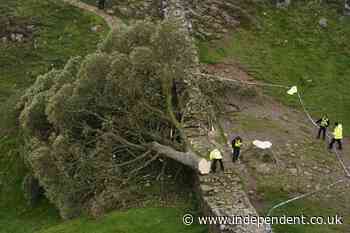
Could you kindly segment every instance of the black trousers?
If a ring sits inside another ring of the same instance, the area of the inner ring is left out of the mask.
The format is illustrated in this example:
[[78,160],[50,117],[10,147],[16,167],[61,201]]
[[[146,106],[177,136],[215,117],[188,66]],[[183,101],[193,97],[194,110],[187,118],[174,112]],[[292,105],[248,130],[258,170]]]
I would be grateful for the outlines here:
[[338,146],[338,149],[341,150],[342,150],[342,143],[341,139],[337,139],[333,138],[332,139],[329,145],[329,149],[332,149],[335,142],[337,142]]
[[240,153],[240,147],[233,147],[233,155],[232,153],[233,158],[233,162],[237,161],[239,159]]
[[107,0],[98,0],[98,8],[100,9],[104,9],[105,7],[105,1]]
[[327,128],[325,127],[320,126],[318,133],[317,139],[318,137],[318,140],[321,136],[322,133],[322,139],[325,140],[326,134],[326,132]]
[[214,159],[212,163],[211,171],[212,170],[215,174],[216,170],[216,163],[219,162],[220,164],[221,170],[224,171],[224,166],[222,160],[223,159]]

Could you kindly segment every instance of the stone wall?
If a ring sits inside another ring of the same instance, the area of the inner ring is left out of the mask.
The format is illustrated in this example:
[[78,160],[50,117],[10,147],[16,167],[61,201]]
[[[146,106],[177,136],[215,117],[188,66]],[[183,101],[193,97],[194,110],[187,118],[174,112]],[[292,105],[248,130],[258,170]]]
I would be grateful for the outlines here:
[[246,12],[240,5],[240,1],[234,0],[224,0],[226,1],[218,0],[187,0],[188,16],[192,20],[194,36],[205,39],[219,39],[223,34],[228,32],[229,29],[233,29],[239,26],[244,19]]
[[235,28],[243,23],[255,23],[255,20],[250,10],[255,8],[250,6],[257,0],[174,0],[147,0],[143,1],[139,0],[112,0],[111,3],[113,10],[111,10],[120,17],[141,19],[146,17],[157,18],[165,18],[171,14],[178,19],[180,17],[186,20],[188,28],[194,36],[204,39],[218,39],[220,38],[231,29]]
[[[195,185],[201,204],[203,214],[209,216],[258,216],[248,197],[244,191],[240,178],[233,172],[232,168],[227,168],[224,173],[210,174],[205,176],[195,175]],[[211,127],[211,120],[210,109],[206,112],[200,111],[201,106],[205,105],[205,98],[196,84],[199,78],[195,78],[189,81],[189,88],[192,88],[188,109],[186,114],[190,116],[191,121],[184,121],[192,127],[185,127],[185,132],[189,139],[191,148],[199,152],[203,155],[210,147],[210,143],[207,135]],[[189,38],[193,28],[191,17],[188,17],[188,0],[163,0],[162,7],[163,17],[167,19],[173,19],[180,22],[184,30],[188,32]],[[267,232],[264,227],[258,228],[258,225],[209,225],[209,233],[263,233]],[[220,3],[226,1],[215,1]]]
[[[188,23],[187,25],[194,36],[204,39],[217,39],[221,38],[223,34],[227,33],[229,29],[233,29],[239,26],[242,22],[255,23],[255,19],[254,18],[248,9],[254,2],[253,0],[224,0],[226,1],[218,0],[179,0],[172,6],[177,9],[173,13],[182,14]],[[161,0],[164,2],[169,2],[166,0]]]
[[[200,201],[203,216],[258,216],[257,212],[251,204],[247,195],[243,190],[242,184],[240,178],[231,170],[229,170],[224,173],[212,174],[205,176],[198,176],[195,178],[197,191]],[[231,224],[221,225],[209,225],[209,233],[267,233],[265,226],[258,227],[257,225],[251,224]]]

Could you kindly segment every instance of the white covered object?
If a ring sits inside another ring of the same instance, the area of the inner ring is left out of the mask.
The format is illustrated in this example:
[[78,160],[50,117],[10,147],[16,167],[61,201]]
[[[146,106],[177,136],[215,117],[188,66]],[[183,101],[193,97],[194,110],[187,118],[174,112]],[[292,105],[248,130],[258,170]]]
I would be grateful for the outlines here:
[[290,88],[287,92],[289,95],[293,95],[298,92],[297,86],[294,86]]
[[254,140],[253,143],[253,145],[257,147],[258,148],[262,149],[266,149],[271,148],[272,144],[271,142],[267,141]]

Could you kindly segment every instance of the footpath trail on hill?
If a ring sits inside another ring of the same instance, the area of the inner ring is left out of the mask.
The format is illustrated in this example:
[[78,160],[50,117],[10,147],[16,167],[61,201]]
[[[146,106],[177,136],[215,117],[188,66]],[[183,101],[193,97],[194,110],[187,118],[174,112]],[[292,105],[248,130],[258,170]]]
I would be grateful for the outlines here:
[[[221,149],[224,155],[225,171],[199,178],[204,199],[214,212],[218,212],[218,216],[227,216],[227,213],[240,213],[237,208],[237,201],[244,203],[243,209],[249,209],[249,200],[261,215],[274,208],[279,207],[279,213],[292,214],[286,208],[286,204],[295,208],[306,203],[314,203],[316,209],[335,209],[344,216],[349,216],[350,212],[344,203],[349,203],[350,198],[347,194],[350,187],[350,180],[345,177],[344,170],[349,170],[350,160],[348,156],[350,149],[347,145],[348,140],[344,140],[344,150],[337,152],[346,166],[342,167],[337,154],[328,150],[328,141],[316,140],[317,129],[311,121],[307,111],[310,106],[305,106],[305,113],[299,109],[286,106],[264,93],[267,89],[276,88],[284,95],[288,89],[283,86],[258,82],[248,75],[240,65],[233,61],[228,61],[226,63],[207,65],[202,64],[201,73],[197,79],[209,78],[215,81],[216,77],[231,87],[230,91],[221,91],[221,102],[223,109],[217,117],[221,126],[213,132],[212,138],[221,138],[220,134],[224,134],[229,142],[221,141]],[[231,155],[230,142],[234,136],[242,136],[244,144],[240,163],[233,163]],[[208,141],[208,134],[196,138],[198,146],[197,150],[203,152],[212,150],[215,146]],[[265,152],[254,147],[251,142],[255,139],[272,142],[273,147]],[[279,196],[282,198],[273,202],[268,200]],[[233,228],[231,232],[241,232]],[[294,95],[289,98],[299,98]],[[321,206],[317,203],[326,203]],[[251,229],[247,232],[256,232]],[[248,194],[248,201],[245,194]],[[239,182],[234,182],[238,178]],[[284,204],[280,205],[283,200]]]
[[[272,134],[271,125],[267,124],[265,128],[261,127],[263,131],[258,134],[251,129],[240,132],[242,134],[251,141],[260,137],[278,142],[277,145],[283,145],[287,139],[293,139],[301,142],[305,140],[309,140],[313,143],[322,141],[315,140],[317,129],[314,124],[317,119],[312,119],[312,117],[308,111],[308,106],[299,105],[300,109],[305,108],[303,111],[287,107],[271,98],[264,96],[264,101],[256,105],[252,104],[250,101],[233,99],[229,100],[230,103],[242,107],[242,112],[255,118],[264,118],[264,122],[259,122],[258,127],[263,126],[266,122],[270,121],[274,122],[275,127],[278,123],[281,129],[288,131],[289,135],[283,135],[285,139],[282,138],[280,133],[276,135]],[[263,90],[264,83],[260,83],[248,75],[238,63],[231,61],[227,63],[218,64],[212,65],[208,65],[204,68],[206,73],[222,78],[236,82],[242,82],[240,85],[245,88],[245,83],[250,83],[253,87],[256,82],[259,92]],[[349,141],[348,137],[343,140],[344,147],[344,151],[333,151],[332,155],[335,157],[339,156],[344,163],[345,169],[350,170],[350,159],[348,155],[350,152],[348,145]],[[333,125],[329,127],[327,140],[322,143],[324,148],[323,154],[329,154],[330,151],[327,150],[328,144],[334,127]],[[234,135],[230,131],[234,127],[231,118],[229,123],[224,124],[224,128],[229,130],[228,131],[229,138],[232,139]],[[305,104],[300,96],[302,103],[299,104]],[[283,90],[282,94],[286,94]],[[249,124],[249,120],[245,123]],[[275,88],[280,88],[277,85]]]
[[122,24],[121,20],[116,17],[112,16],[108,14],[103,10],[101,10],[95,7],[88,4],[82,2],[78,0],[61,0],[64,2],[79,8],[83,10],[88,11],[97,15],[104,19],[110,29],[114,29],[115,28],[119,25]]

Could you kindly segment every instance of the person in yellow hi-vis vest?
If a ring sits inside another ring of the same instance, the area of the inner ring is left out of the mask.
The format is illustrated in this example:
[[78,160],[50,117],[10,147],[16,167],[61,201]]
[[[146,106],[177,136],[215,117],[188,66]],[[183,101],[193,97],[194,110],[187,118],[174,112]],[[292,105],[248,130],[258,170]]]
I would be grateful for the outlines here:
[[338,149],[341,150],[342,150],[342,146],[343,132],[342,124],[341,124],[337,122],[336,121],[335,126],[333,133],[333,137],[329,145],[329,149],[332,149],[333,147],[333,145],[336,141],[338,144]]
[[219,162],[221,167],[221,170],[224,171],[224,167],[222,159],[223,159],[222,153],[221,153],[219,149],[215,149],[211,151],[209,157],[212,162],[212,166],[211,167],[212,172],[215,173],[216,171],[216,163]]
[[317,121],[316,120],[317,125],[318,123],[319,129],[318,133],[317,138],[320,139],[322,133],[322,137],[324,141],[326,137],[326,132],[328,127],[330,124],[330,122],[327,116],[328,115],[325,115]]
[[232,158],[233,162],[236,162],[239,158],[240,154],[240,150],[243,143],[241,137],[237,136],[239,137],[237,137],[233,139],[231,145],[232,143]]

